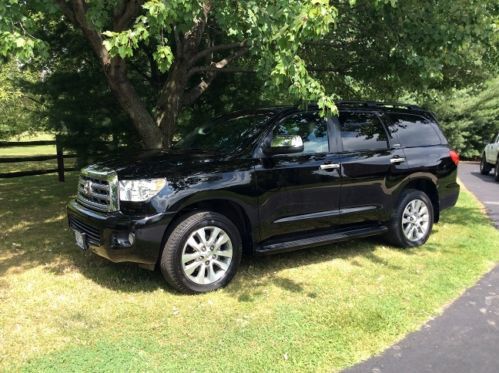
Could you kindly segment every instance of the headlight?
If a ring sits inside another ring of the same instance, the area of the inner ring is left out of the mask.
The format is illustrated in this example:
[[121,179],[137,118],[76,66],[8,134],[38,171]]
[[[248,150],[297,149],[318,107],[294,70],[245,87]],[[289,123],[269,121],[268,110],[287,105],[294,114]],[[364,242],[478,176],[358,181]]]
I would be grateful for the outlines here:
[[167,183],[166,179],[162,178],[160,179],[154,179],[132,180],[123,180],[119,181],[119,192],[121,201],[142,202],[147,200],[153,197],[159,193],[161,189],[165,187]]

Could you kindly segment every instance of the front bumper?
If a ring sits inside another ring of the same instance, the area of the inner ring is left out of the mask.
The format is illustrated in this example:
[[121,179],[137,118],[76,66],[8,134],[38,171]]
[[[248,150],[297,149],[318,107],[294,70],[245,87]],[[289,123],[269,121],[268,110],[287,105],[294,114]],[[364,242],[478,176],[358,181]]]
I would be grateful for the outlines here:
[[[72,199],[67,206],[68,221],[71,229],[86,233],[88,248],[96,254],[114,262],[131,262],[149,266],[155,265],[160,254],[164,235],[168,226],[173,219],[174,213],[165,213],[144,217],[136,217],[125,215],[120,212],[102,213],[87,208]],[[120,243],[118,237],[127,237],[130,232],[136,236],[133,245],[125,246]]]

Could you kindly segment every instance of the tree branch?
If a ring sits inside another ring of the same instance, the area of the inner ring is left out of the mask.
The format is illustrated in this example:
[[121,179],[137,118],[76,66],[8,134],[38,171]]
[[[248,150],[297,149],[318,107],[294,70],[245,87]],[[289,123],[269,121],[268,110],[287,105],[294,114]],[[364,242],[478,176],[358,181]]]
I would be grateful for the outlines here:
[[227,73],[257,73],[257,70],[253,69],[240,68],[236,67],[231,67],[219,68],[211,66],[199,66],[192,69],[191,70],[192,74],[191,75],[199,74],[208,72]]
[[243,47],[238,51],[227,57],[217,62],[212,62],[209,67],[194,67],[189,70],[188,74],[188,78],[192,77],[193,75],[201,72],[208,71],[215,73],[225,68],[231,62],[247,53],[248,49],[247,47]]
[[65,0],[56,0],[56,2],[63,14],[73,25],[78,26],[75,16],[72,10],[68,5]]
[[162,85],[162,75],[154,58],[152,48],[154,48],[154,44],[153,46],[150,45],[148,46],[144,44],[140,46],[147,59],[149,63],[149,64],[151,80],[150,81],[154,86],[159,87]]
[[[204,78],[194,87],[185,93],[182,102],[183,105],[186,106],[190,105],[196,101],[209,87],[220,71],[227,69],[226,66],[233,60],[245,54],[249,50],[245,47],[228,57],[225,58],[217,62],[213,62],[210,66],[208,72]],[[194,74],[202,70],[195,67],[190,70],[188,74],[188,78]]]
[[175,40],[176,48],[176,52],[177,56],[180,56],[182,49],[182,42],[180,34],[176,25],[173,27],[173,31]]
[[113,30],[116,32],[120,32],[124,30],[130,26],[130,23],[137,15],[144,0],[122,0],[121,4],[115,9],[113,23]]
[[103,65],[108,65],[111,59],[109,55],[102,42],[102,38],[100,34],[88,23],[86,16],[86,6],[84,0],[72,0],[72,8],[76,25],[82,30],[87,39],[90,43],[94,51],[100,59]]
[[208,21],[208,16],[212,9],[212,0],[206,0],[202,6],[202,17],[196,20],[192,28],[184,34],[184,38],[185,42],[183,46],[183,54],[189,56],[193,54],[198,48],[202,38],[206,25]]
[[328,72],[343,73],[348,72],[337,68],[329,67],[322,67],[324,68],[319,67],[317,68],[311,67],[306,69],[308,70],[306,71],[313,72]]
[[134,71],[135,71],[145,79],[145,81],[149,82],[150,84],[154,85],[155,81],[154,83],[152,76],[147,75],[139,66],[132,61],[130,59],[129,64]]
[[213,72],[208,75],[206,79],[202,79],[199,83],[184,94],[182,102],[182,106],[188,106],[194,103],[209,87],[219,72]]
[[226,50],[240,48],[244,48],[246,45],[246,41],[241,42],[226,44],[217,45],[207,48],[196,54],[188,61],[188,66],[193,66],[196,62],[205,57],[213,53]]
[[[198,74],[209,72],[226,73],[242,73],[253,74],[258,72],[254,69],[245,68],[231,67],[219,68],[212,66],[196,66],[190,70],[192,76]],[[335,68],[307,68],[307,71],[311,72],[326,73],[330,72],[341,73],[348,73],[350,70],[343,70]]]

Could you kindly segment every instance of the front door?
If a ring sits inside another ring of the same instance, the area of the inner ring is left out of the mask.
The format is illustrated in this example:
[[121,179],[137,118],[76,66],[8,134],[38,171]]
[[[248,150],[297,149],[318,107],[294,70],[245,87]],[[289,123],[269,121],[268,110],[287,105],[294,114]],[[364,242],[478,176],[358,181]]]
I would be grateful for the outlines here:
[[322,229],[328,229],[338,225],[340,180],[339,165],[339,156],[332,151],[334,147],[331,134],[332,122],[321,118],[316,112],[301,112],[284,118],[279,121],[269,136],[284,135],[297,135],[302,138],[304,145],[303,152],[297,154],[277,155],[263,157],[260,164],[256,168],[257,188],[259,192],[260,234],[261,241]]

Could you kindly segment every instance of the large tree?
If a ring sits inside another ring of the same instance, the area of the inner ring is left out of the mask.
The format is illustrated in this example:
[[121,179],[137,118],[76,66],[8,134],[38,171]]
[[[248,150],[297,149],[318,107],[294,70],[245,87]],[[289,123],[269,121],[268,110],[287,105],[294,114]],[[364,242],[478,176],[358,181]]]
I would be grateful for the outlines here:
[[182,109],[194,104],[222,73],[248,73],[246,79],[253,79],[255,73],[267,81],[266,91],[286,94],[290,98],[316,102],[323,110],[334,110],[333,98],[372,95],[376,92],[395,97],[405,91],[435,89],[476,81],[497,67],[497,4],[491,0],[404,0],[341,0],[333,2],[326,0],[270,0],[246,1],[224,0],[52,0],[2,0],[0,4],[0,54],[28,61],[37,56],[52,56],[50,46],[44,36],[50,23],[65,22],[83,35],[101,66],[108,85],[132,120],[146,147],[169,147]]

